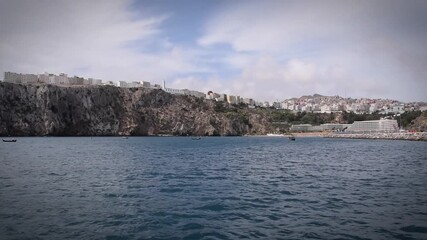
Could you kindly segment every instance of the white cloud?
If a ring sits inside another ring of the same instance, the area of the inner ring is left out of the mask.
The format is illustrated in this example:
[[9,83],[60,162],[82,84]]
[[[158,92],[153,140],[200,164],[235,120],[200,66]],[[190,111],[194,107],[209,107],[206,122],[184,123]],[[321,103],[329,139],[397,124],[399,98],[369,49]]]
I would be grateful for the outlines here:
[[[293,59],[282,62],[276,60],[271,56],[266,55],[253,59],[241,69],[241,73],[237,76],[225,80],[226,84],[213,84],[209,81],[205,82],[203,86],[213,91],[254,98],[257,100],[266,100],[271,101],[282,100],[285,98],[297,97],[317,93],[327,95],[338,95],[355,97],[376,96],[375,94],[386,96],[390,86],[378,85],[382,82],[376,80],[376,76],[368,77],[361,77],[356,80],[346,69],[338,65],[332,66],[323,66],[312,62],[299,59]],[[198,84],[192,83],[193,87]]]
[[317,92],[322,90],[319,86],[328,84],[324,80],[324,76],[315,64],[309,62],[305,62],[299,59],[293,59],[283,63],[275,61],[271,56],[263,56],[252,64],[248,65],[242,70],[242,74],[233,80],[233,87],[232,91],[240,95],[247,97],[255,96],[261,100],[283,100],[285,95],[288,97],[311,93],[314,89]]
[[317,70],[315,64],[301,61],[301,60],[296,59],[288,62],[285,70],[284,77],[289,80],[298,82],[300,84],[309,82],[314,80],[315,75]]
[[[130,8],[130,1],[123,0],[105,1],[98,0],[92,1],[32,1],[19,0],[15,1],[1,1],[0,6],[0,30],[2,34],[0,38],[0,71],[14,71],[27,73],[46,72],[77,74],[87,77],[94,77],[106,80],[151,80],[158,81],[178,73],[196,70],[191,58],[186,54],[182,54],[183,50],[179,46],[175,46],[166,39],[162,39],[160,26],[168,16],[137,16]],[[153,52],[148,45],[154,41],[163,41],[163,46]]]
[[248,4],[235,3],[236,6],[229,6],[223,11],[218,13],[207,25],[207,30],[205,35],[199,39],[198,43],[205,46],[220,43],[228,43],[237,51],[263,51],[282,50],[306,40],[315,38],[321,40],[346,36],[348,34],[355,36],[350,32],[345,30],[351,23],[353,31],[360,31],[357,29],[360,22],[353,16],[358,15],[364,10],[363,6],[367,4],[362,2],[355,3],[340,1],[333,1],[330,5],[323,2],[306,2],[302,1],[298,2],[284,1],[249,1]]
[[186,77],[180,77],[176,78],[169,82],[166,82],[166,87],[181,89],[187,89],[196,90],[201,92],[206,93],[209,91],[219,92],[223,93],[227,93],[229,94],[231,93],[228,86],[220,78],[216,77],[212,77],[207,79],[203,78],[199,78],[192,76],[188,76]]
[[241,73],[234,81],[235,90],[239,90],[248,82],[265,83],[253,90],[247,85],[246,91],[255,96],[281,99],[300,94],[310,94],[314,93],[350,95],[356,97],[385,97],[403,100],[426,100],[425,95],[427,88],[427,49],[424,44],[427,40],[427,17],[424,13],[427,7],[424,1],[412,1],[408,3],[397,1],[360,1],[356,2],[342,1],[251,1],[243,3],[235,1],[233,6],[228,5],[216,14],[206,25],[205,34],[197,40],[201,47],[211,48],[223,44],[229,45],[233,50],[224,61]]
[[[146,80],[159,83],[165,80],[170,87],[196,89],[204,92],[209,90],[259,99],[274,100],[315,93],[334,95],[338,94],[356,97],[385,97],[403,100],[425,100],[427,65],[427,18],[425,1],[413,0],[409,3],[391,0],[365,1],[247,1],[227,2],[208,19],[202,36],[196,36],[198,31],[180,26],[185,34],[178,45],[166,26],[181,12],[150,14],[144,11],[134,12],[131,0],[98,0],[86,1],[16,0],[12,1],[0,0],[0,72],[9,71],[28,73],[47,72],[58,73],[62,72],[107,80]],[[191,19],[192,14],[187,14],[184,23],[190,21],[204,21],[207,19]]]

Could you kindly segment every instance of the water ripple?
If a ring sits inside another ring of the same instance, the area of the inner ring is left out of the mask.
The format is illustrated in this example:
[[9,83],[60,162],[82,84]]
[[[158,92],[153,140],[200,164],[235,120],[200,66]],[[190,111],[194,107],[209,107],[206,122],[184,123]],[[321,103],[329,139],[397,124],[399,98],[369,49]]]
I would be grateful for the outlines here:
[[427,239],[427,158],[425,152],[426,142],[343,140],[335,139],[305,138],[292,142],[279,138],[253,137],[219,138],[204,138],[199,142],[183,137],[159,138],[130,138],[101,137],[95,138],[20,138],[14,149],[0,147],[0,239]]

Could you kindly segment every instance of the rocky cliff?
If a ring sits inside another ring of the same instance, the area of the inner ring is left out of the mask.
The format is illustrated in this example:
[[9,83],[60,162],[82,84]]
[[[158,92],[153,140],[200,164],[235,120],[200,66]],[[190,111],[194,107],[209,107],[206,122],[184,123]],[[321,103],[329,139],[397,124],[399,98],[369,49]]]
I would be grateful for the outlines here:
[[264,134],[271,130],[269,115],[261,110],[244,108],[188,96],[178,96],[169,94],[161,90],[149,90],[141,88],[133,88],[127,89],[110,86],[78,87],[63,87],[48,85],[22,85],[0,82],[0,135],[23,136],[31,136],[54,135],[60,136],[103,135],[154,135],[161,134],[184,135],[231,135]]
[[408,127],[408,129],[417,131],[421,131],[426,132],[427,130],[427,113],[426,111],[422,113],[421,114],[421,115],[417,117],[417,118],[412,121]]

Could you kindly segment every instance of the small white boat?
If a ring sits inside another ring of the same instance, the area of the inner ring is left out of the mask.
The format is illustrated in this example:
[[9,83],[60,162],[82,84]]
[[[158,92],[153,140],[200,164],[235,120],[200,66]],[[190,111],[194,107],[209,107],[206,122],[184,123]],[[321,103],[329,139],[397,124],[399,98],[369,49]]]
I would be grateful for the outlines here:
[[18,140],[16,139],[2,139],[3,142],[15,142]]
[[127,136],[123,136],[122,139],[128,139],[128,137]]

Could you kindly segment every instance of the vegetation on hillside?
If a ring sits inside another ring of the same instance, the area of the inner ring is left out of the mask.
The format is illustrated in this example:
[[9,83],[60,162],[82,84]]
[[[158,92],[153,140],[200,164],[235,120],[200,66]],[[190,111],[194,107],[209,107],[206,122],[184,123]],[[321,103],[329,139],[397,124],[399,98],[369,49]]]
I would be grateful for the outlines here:
[[319,113],[303,112],[293,113],[292,111],[288,110],[272,110],[271,114],[272,118],[271,116],[273,122],[286,122],[290,124],[307,124],[318,125],[335,121],[337,114],[335,113],[327,114],[329,113]]
[[358,121],[378,120],[382,118],[396,119],[398,121],[399,127],[402,123],[403,128],[409,127],[411,123],[418,117],[422,115],[422,111],[414,111],[406,112],[400,115],[390,114],[379,114],[378,112],[370,114],[357,114],[353,112],[331,113],[316,113],[306,112],[294,113],[289,110],[284,110],[274,109],[270,111],[271,118],[273,123],[285,123],[290,126],[296,124],[307,124],[318,125],[326,123],[344,123],[351,124]]
[[345,122],[346,123],[351,124],[355,122],[353,121],[363,121],[374,120],[378,120],[385,117],[389,116],[389,117],[393,116],[390,114],[388,115],[376,113],[368,114],[369,113],[361,114],[357,114],[353,112],[348,112],[344,111],[342,114],[343,119]]
[[[408,111],[400,115],[398,119],[399,125],[402,125],[404,129],[405,128],[409,127],[414,120],[422,115],[422,112],[420,111],[412,111],[408,112]],[[424,115],[427,115],[427,112],[424,112]]]
[[[286,131],[291,125],[302,124],[320,125],[327,123],[336,123],[351,124],[358,121],[378,120],[382,118],[394,119],[398,121],[399,126],[401,125],[406,129],[410,128],[414,122],[414,120],[422,115],[422,111],[416,111],[406,112],[400,115],[392,114],[381,114],[377,112],[369,114],[357,114],[353,112],[325,113],[300,112],[295,113],[290,110],[269,108],[257,108],[252,111],[263,112],[265,116],[269,117],[273,127],[278,131]],[[224,102],[215,102],[214,107],[214,111],[218,113],[225,113],[229,119],[237,120],[242,123],[248,124],[247,105],[245,104],[231,105]]]

